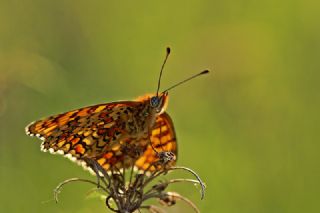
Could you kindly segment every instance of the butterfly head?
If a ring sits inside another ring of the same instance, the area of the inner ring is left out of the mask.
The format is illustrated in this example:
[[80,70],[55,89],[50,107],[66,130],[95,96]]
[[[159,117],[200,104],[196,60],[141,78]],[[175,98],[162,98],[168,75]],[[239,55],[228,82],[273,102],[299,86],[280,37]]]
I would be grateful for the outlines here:
[[167,105],[168,99],[168,92],[166,92],[156,95],[150,97],[149,103],[152,111],[157,112],[155,113],[160,113],[164,111]]

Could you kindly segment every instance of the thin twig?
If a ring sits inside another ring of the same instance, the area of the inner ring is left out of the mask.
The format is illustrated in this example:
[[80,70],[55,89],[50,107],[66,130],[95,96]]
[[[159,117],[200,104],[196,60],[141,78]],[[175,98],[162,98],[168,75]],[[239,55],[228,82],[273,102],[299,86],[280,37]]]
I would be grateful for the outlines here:
[[[60,183],[54,190],[54,199],[57,204],[58,202],[58,195],[63,186],[69,183],[74,182],[85,182],[90,183],[96,186],[97,186],[99,185],[95,182],[90,180],[78,178],[71,178],[69,179],[68,179]],[[100,188],[101,188],[106,192],[108,192],[108,190],[104,187],[100,186]]]
[[[201,200],[204,196],[205,185],[197,174],[192,170],[186,167],[167,167],[159,162],[149,165],[150,169],[152,165],[156,169],[149,173],[151,174],[146,176],[146,170],[142,173],[134,173],[134,168],[132,165],[129,178],[125,173],[130,172],[125,169],[111,168],[110,172],[106,172],[103,167],[93,160],[89,159],[88,162],[99,177],[97,182],[85,179],[77,178],[71,178],[60,183],[54,191],[54,198],[57,203],[58,201],[58,194],[64,185],[77,181],[90,183],[107,193],[106,201],[106,205],[111,211],[119,213],[127,213],[136,211],[140,209],[145,209],[155,213],[163,213],[164,211],[160,208],[150,205],[146,206],[142,206],[143,202],[152,198],[158,198],[164,204],[169,206],[174,205],[177,200],[182,200],[189,205],[198,213],[199,211],[195,205],[188,199],[174,192],[165,192],[167,186],[173,183],[187,182],[201,185]],[[184,170],[194,175],[197,179],[173,179],[163,182],[160,180],[157,184],[153,184],[147,191],[145,187],[154,180],[162,175],[165,176],[168,172],[175,170]],[[115,205],[113,208],[110,204],[111,199]],[[127,177],[130,182],[125,182]],[[100,179],[104,184],[100,185]]]
[[154,190],[162,186],[162,188],[166,187],[165,188],[170,184],[173,183],[188,182],[196,184],[201,184],[198,180],[190,179],[184,179],[180,178],[182,179],[172,179],[164,182],[157,185],[156,186],[158,187],[154,188],[156,187],[154,186],[146,192],[144,194],[146,195],[153,191]]
[[204,197],[205,193],[205,189],[206,187],[204,183],[201,179],[198,174],[191,169],[186,167],[178,166],[180,167],[176,166],[174,166],[167,169],[170,170],[179,170],[177,169],[185,170],[189,172],[195,176],[199,182],[199,183],[201,187],[201,201]]

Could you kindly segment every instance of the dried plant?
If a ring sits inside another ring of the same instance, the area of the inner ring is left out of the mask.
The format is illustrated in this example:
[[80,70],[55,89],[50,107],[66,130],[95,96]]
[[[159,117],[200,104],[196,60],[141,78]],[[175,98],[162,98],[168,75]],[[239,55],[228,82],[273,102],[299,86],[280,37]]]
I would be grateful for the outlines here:
[[[172,206],[178,201],[184,201],[196,212],[200,212],[196,205],[188,199],[175,192],[171,192],[165,191],[170,184],[185,182],[195,184],[199,184],[201,187],[201,199],[204,198],[205,185],[197,174],[189,168],[176,166],[168,166],[168,158],[163,158],[154,164],[150,165],[150,167],[159,168],[152,171],[147,170],[143,171],[135,171],[134,167],[127,169],[114,169],[109,172],[107,172],[95,161],[91,159],[86,159],[87,164],[97,176],[97,181],[87,180],[89,179],[73,178],[67,179],[59,184],[54,191],[54,198],[58,203],[58,194],[64,185],[73,182],[86,182],[96,186],[98,188],[106,195],[106,204],[107,208],[114,212],[121,213],[131,213],[136,211],[140,212],[141,209],[145,209],[152,213],[161,213],[165,212],[161,207],[146,204],[146,202],[152,199],[156,199],[164,206]],[[165,176],[171,171],[175,171],[177,170],[184,170],[194,175],[196,179],[188,179],[180,178],[182,179],[159,180],[160,178]],[[164,152],[162,156],[170,156],[171,153]]]

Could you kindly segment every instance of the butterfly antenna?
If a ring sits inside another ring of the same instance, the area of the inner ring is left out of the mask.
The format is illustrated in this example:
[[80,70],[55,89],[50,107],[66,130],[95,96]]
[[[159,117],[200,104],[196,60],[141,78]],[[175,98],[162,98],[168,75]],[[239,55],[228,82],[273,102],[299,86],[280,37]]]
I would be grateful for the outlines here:
[[171,50],[170,47],[167,47],[166,50],[166,56],[163,63],[161,68],[159,77],[158,82],[157,92],[156,93],[158,97],[158,93],[160,88],[161,79],[163,70],[169,55],[170,55]]
[[170,87],[164,91],[162,92],[164,93],[184,83],[188,81],[201,75],[208,74],[209,72],[209,70],[205,70],[201,72],[186,79]]

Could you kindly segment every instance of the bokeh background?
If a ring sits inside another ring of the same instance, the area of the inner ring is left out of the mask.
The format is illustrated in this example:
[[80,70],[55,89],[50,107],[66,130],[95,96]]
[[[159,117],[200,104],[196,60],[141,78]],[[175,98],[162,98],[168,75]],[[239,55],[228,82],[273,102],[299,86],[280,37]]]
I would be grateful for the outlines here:
[[[211,74],[197,79],[171,91],[168,110],[174,121],[179,143],[179,164],[194,168],[208,185],[205,200],[200,201],[199,190],[187,184],[176,185],[172,188],[194,201],[203,212],[236,213],[260,213],[279,212],[283,213],[320,212],[319,197],[320,193],[319,140],[320,123],[319,114],[320,101],[319,84],[320,46],[319,1],[287,0],[252,1],[248,0],[234,1],[191,0],[187,1],[160,1],[60,0],[52,1],[34,0],[30,1],[0,0],[0,212],[77,212],[82,213],[107,212],[102,199],[87,198],[86,193],[91,189],[90,185],[75,183],[64,188],[58,205],[52,201],[53,188],[62,180],[72,177],[94,178],[80,167],[62,157],[40,152],[40,141],[25,135],[24,128],[30,121],[53,114],[93,104],[134,98],[155,91],[159,70],[165,54],[165,47],[172,46],[172,52],[165,70],[162,83],[163,89],[182,79],[204,69],[212,70]],[[168,212],[192,212],[185,204],[179,203]],[[176,173],[175,177],[191,177],[183,173]]]

